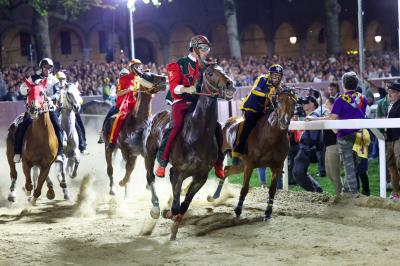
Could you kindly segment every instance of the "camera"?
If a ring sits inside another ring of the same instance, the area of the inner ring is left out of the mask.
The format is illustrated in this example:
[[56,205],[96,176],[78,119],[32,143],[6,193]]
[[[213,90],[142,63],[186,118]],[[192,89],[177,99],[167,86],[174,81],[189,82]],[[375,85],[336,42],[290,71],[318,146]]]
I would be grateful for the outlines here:
[[300,101],[295,105],[294,114],[296,116],[301,117],[305,117],[306,115],[306,114],[303,108],[303,104],[302,101]]

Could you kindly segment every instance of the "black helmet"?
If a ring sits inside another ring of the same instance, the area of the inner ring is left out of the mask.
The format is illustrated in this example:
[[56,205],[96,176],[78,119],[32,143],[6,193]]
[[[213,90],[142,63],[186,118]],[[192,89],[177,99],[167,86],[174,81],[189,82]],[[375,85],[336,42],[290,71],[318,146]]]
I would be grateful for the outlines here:
[[53,61],[49,58],[42,58],[44,59],[40,60],[39,64],[39,68],[41,68],[45,65],[51,65],[49,66],[54,67]]
[[283,75],[283,67],[281,65],[277,64],[274,64],[270,66],[268,70],[269,70],[269,73],[278,73]]

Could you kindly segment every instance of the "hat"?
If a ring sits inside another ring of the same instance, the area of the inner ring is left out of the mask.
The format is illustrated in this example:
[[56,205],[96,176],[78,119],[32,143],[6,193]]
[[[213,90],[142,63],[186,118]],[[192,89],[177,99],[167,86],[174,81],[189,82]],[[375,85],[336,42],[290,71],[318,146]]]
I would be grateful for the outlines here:
[[400,83],[396,82],[391,83],[388,87],[388,89],[396,90],[396,91],[400,92]]
[[315,107],[318,107],[318,103],[315,97],[311,96],[306,96],[308,97],[303,97],[299,99],[299,104],[307,104],[311,102],[313,103]]

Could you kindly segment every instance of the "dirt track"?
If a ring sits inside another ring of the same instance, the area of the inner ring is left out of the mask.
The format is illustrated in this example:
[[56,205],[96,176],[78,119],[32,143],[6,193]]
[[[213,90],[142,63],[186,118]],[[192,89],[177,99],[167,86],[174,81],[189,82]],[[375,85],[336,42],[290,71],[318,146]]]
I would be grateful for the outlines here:
[[[193,202],[175,241],[169,241],[169,229],[171,222],[161,218],[156,221],[150,218],[150,193],[145,188],[145,179],[142,158],[138,163],[129,187],[129,197],[124,201],[123,190],[119,188],[115,197],[108,196],[108,181],[105,170],[103,147],[96,144],[94,137],[89,143],[90,155],[82,157],[82,163],[77,179],[69,181],[71,200],[67,202],[63,201],[61,191],[57,185],[55,201],[44,199],[45,188],[37,206],[30,207],[21,189],[24,177],[19,167],[18,202],[10,206],[6,199],[10,183],[4,149],[0,149],[0,185],[0,265],[44,265],[130,265],[135,264],[204,265],[208,264],[229,265],[380,265],[397,264],[399,252],[400,206],[377,198],[362,198],[334,204],[329,196],[309,193],[278,193],[275,201],[273,219],[267,222],[261,222],[266,205],[267,193],[259,189],[251,190],[245,202],[245,206],[241,219],[234,218],[233,209],[239,195],[239,187],[230,185],[223,193],[225,198],[220,206],[212,206],[204,199],[216,187],[216,181],[210,179]],[[157,189],[162,203],[166,204],[170,191],[168,180],[157,179]],[[83,176],[88,173],[90,177],[82,189],[80,201],[76,203]],[[116,164],[117,172],[115,176],[117,181],[121,178],[122,168],[117,157]],[[151,236],[144,236],[143,232],[150,232]]]

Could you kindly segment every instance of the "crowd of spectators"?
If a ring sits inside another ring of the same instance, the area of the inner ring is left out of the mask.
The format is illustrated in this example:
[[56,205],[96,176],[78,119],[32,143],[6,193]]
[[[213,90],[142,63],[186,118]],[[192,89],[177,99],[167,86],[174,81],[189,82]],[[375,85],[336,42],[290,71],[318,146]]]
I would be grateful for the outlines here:
[[[218,62],[234,80],[237,86],[251,86],[258,75],[262,73],[266,73],[268,66],[274,63],[280,64],[285,68],[284,82],[294,83],[303,82],[339,81],[344,72],[359,69],[359,59],[357,55],[342,55],[326,57],[322,56],[305,56],[293,59],[275,55],[271,57],[266,56],[260,57],[245,56],[240,59],[222,59]],[[78,81],[81,86],[81,91],[83,95],[101,95],[105,84],[105,79],[108,78],[111,83],[115,83],[119,70],[126,65],[119,63],[102,63],[96,64],[92,63],[80,64],[82,63],[65,66],[61,65],[56,65],[56,70],[61,69],[66,70],[69,81]],[[391,52],[383,52],[385,53],[369,54],[366,55],[366,60],[364,78],[375,78],[399,76],[397,53]],[[0,69],[0,96],[5,100],[14,100],[19,98],[19,86],[23,80],[37,70],[35,67],[23,66],[25,67],[13,67],[4,67]],[[151,71],[160,74],[165,74],[165,65],[158,66],[153,63],[144,66]]]

